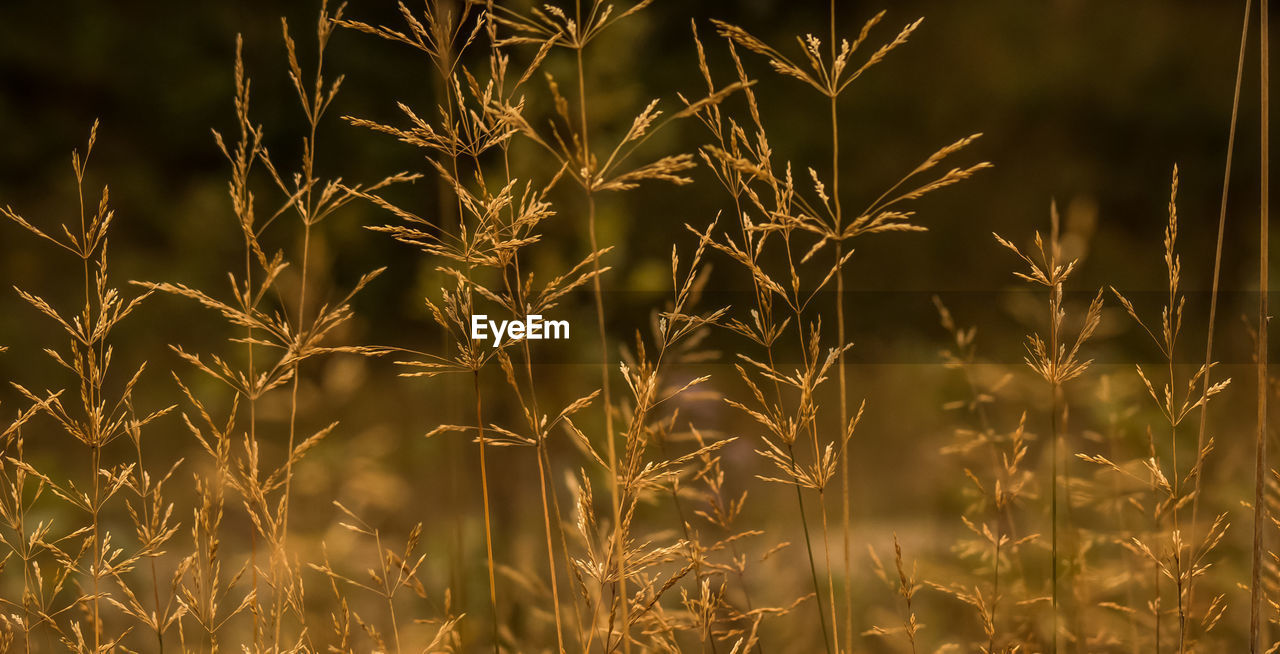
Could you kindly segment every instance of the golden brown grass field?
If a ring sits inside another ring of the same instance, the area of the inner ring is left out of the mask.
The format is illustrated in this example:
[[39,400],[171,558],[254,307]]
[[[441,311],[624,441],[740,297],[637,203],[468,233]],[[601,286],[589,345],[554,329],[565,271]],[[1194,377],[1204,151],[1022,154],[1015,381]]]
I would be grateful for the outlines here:
[[1269,374],[1269,2],[946,2],[702,1],[312,0],[214,5],[11,3],[0,10],[0,216],[0,650],[16,652],[531,652],[1252,654],[1280,651],[1280,480],[1275,443],[1280,378]]

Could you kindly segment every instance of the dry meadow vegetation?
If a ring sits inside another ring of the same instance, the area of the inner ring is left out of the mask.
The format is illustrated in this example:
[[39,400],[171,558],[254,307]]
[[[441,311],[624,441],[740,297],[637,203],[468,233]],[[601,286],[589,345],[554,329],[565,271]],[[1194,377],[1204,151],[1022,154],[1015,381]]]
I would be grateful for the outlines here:
[[[696,18],[684,38],[702,87],[664,90],[626,109],[592,103],[610,92],[591,66],[616,55],[611,39],[653,1],[530,3],[467,0],[402,3],[397,23],[366,22],[359,7],[322,4],[312,25],[280,24],[285,55],[277,71],[248,71],[242,51],[276,45],[235,39],[231,127],[211,134],[227,173],[220,228],[240,246],[213,287],[199,288],[177,279],[126,279],[111,270],[116,214],[94,151],[112,147],[109,124],[71,154],[74,188],[56,217],[2,204],[7,238],[59,260],[60,279],[17,279],[7,310],[43,324],[43,362],[64,381],[47,389],[14,372],[0,427],[0,649],[18,652],[834,652],[1272,652],[1280,648],[1280,477],[1268,452],[1268,400],[1280,387],[1268,374],[1267,241],[1267,1],[1245,10],[1215,245],[1179,240],[1179,168],[1168,162],[1167,213],[1142,217],[1152,247],[1132,256],[1167,282],[1158,294],[1082,287],[1063,221],[1047,197],[1044,228],[996,235],[972,225],[974,257],[1003,258],[1032,314],[1023,363],[986,359],[978,315],[963,315],[935,295],[941,371],[951,392],[935,409],[952,427],[935,457],[920,461],[911,475],[951,489],[941,544],[861,520],[855,466],[871,441],[916,437],[868,429],[862,418],[883,410],[854,383],[857,300],[848,263],[865,249],[893,247],[910,267],[912,242],[937,219],[918,202],[984,173],[979,134],[958,134],[868,196],[841,183],[878,162],[848,151],[856,126],[840,116],[868,69],[891,66],[897,50],[919,46],[921,23],[830,1],[829,20],[790,41],[767,43],[752,27]],[[619,230],[604,228],[618,202],[687,185],[719,204],[716,214],[647,218],[664,249],[665,299],[638,321],[615,271]],[[1250,30],[1261,35],[1262,194],[1257,251],[1223,251],[1235,138]],[[330,252],[351,241],[420,259],[422,331],[388,343],[364,343],[355,321],[378,321],[379,306],[360,303],[385,270],[334,271]],[[411,51],[420,65],[404,79],[428,87],[435,102],[419,107],[385,96],[379,118],[334,112],[345,79],[325,52],[336,38]],[[1251,316],[1256,379],[1231,379],[1215,361],[1218,290],[1222,257],[1261,258],[1259,312]],[[432,456],[414,444],[385,454],[406,466],[365,471],[347,458],[379,444],[379,415],[342,408],[350,387],[378,374],[402,393]],[[538,352],[544,342],[472,340],[471,315],[519,319],[572,315],[571,364]],[[329,135],[343,131],[412,151],[416,170],[346,171]],[[297,99],[286,145],[258,118],[253,78],[284,74]],[[118,335],[166,320],[177,311],[219,336],[117,351]],[[1149,335],[1149,363],[1099,369],[1092,353],[1099,330]],[[1214,261],[1207,313],[1187,303],[1181,257]],[[823,136],[798,155],[773,149],[776,121],[809,121]],[[1219,395],[1256,396],[1257,420],[1212,412]],[[788,116],[761,110],[764,81],[793,95]],[[428,478],[448,479],[452,490],[368,498]],[[1227,456],[1240,482],[1211,491],[1208,472]],[[352,215],[376,217],[359,231],[334,227]],[[550,222],[567,224],[575,240],[545,236]],[[324,479],[364,480],[340,493]]]

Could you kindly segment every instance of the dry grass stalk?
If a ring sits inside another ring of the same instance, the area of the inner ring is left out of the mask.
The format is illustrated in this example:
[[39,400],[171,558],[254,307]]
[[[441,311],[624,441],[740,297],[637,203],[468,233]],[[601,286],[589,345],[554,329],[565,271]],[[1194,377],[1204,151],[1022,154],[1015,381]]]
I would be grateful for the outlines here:
[[1056,653],[1060,626],[1059,589],[1059,513],[1058,488],[1060,484],[1060,467],[1066,464],[1063,460],[1059,414],[1066,411],[1062,401],[1062,385],[1086,372],[1092,360],[1081,360],[1081,347],[1092,335],[1100,323],[1102,308],[1102,290],[1098,292],[1086,311],[1076,336],[1068,348],[1068,337],[1063,332],[1067,315],[1064,306],[1064,284],[1075,268],[1076,260],[1064,261],[1061,253],[1059,215],[1055,204],[1051,209],[1051,225],[1048,243],[1036,232],[1034,241],[1036,249],[1031,256],[1025,254],[1013,243],[995,234],[998,243],[1011,251],[1025,263],[1027,272],[1014,272],[1017,278],[1048,289],[1049,334],[1046,339],[1037,332],[1028,336],[1025,361],[1048,385],[1051,398],[1049,455],[1051,460],[1050,514],[1051,524],[1051,564],[1050,581],[1052,622],[1049,651]]
[[[9,459],[16,468],[10,486],[14,503],[5,511],[21,545],[10,547],[25,561],[23,609],[26,646],[31,647],[31,626],[43,626],[67,647],[80,651],[104,651],[115,647],[127,632],[106,629],[103,604],[114,606],[127,615],[147,615],[125,577],[134,568],[156,556],[178,530],[171,524],[172,506],[164,503],[160,488],[170,475],[157,481],[132,463],[104,461],[104,450],[120,439],[132,440],[141,459],[141,429],[172,410],[172,406],[138,416],[133,409],[133,391],[147,364],[139,364],[116,395],[106,387],[113,350],[110,338],[116,327],[138,308],[149,292],[127,299],[108,282],[107,241],[114,214],[108,202],[109,190],[104,186],[96,207],[85,203],[86,170],[98,133],[94,122],[84,154],[74,151],[71,160],[77,188],[79,224],[75,232],[63,224],[61,236],[52,236],[6,206],[0,212],[32,234],[55,245],[80,259],[83,276],[83,304],[70,319],[41,297],[18,288],[19,296],[59,326],[70,343],[66,350],[45,349],[57,365],[75,376],[81,406],[71,409],[62,403],[62,391],[45,391],[41,396],[15,384],[33,408],[20,414],[5,434],[18,440],[19,459]],[[89,450],[89,490],[78,489],[73,479],[61,484],[22,460],[20,427],[38,412],[52,418],[62,431]],[[56,538],[43,523],[29,533],[24,518],[33,506],[24,500],[28,477],[36,478],[36,498],[46,489],[85,517],[85,526]],[[127,489],[137,495],[139,504],[128,503],[140,543],[133,551],[114,546],[104,522],[111,500]],[[150,580],[155,599],[153,619],[143,622],[159,640],[180,614],[159,605],[159,579],[154,574]],[[61,607],[56,607],[63,584],[73,579],[80,594]],[[38,561],[41,557],[55,564],[54,586],[48,591]],[[85,607],[85,621],[61,615],[81,606]],[[107,581],[116,581],[122,594],[119,599],[105,587]]]
[[[801,486],[817,490],[823,527],[828,603],[823,607],[812,547],[808,547],[820,621],[829,651],[841,648],[834,587],[835,572],[830,563],[825,490],[836,465],[840,471],[845,580],[845,638],[852,638],[852,587],[847,578],[851,568],[847,447],[856,419],[849,416],[843,356],[849,346],[844,335],[844,268],[851,254],[844,242],[859,236],[888,231],[922,231],[926,228],[909,222],[914,214],[899,205],[962,180],[989,166],[985,163],[955,169],[902,193],[901,188],[974,140],[976,135],[942,149],[885,191],[852,220],[845,217],[839,186],[839,140],[838,97],[857,77],[903,43],[920,23],[913,22],[856,68],[849,59],[884,14],[870,18],[853,44],[842,40],[837,48],[835,33],[835,4],[831,5],[830,61],[824,61],[821,41],[812,35],[800,40],[806,63],[803,67],[740,27],[716,21],[718,32],[727,39],[757,136],[754,145],[743,128],[714,105],[697,113],[717,141],[703,149],[702,158],[733,197],[742,235],[741,244],[728,237],[714,246],[750,272],[757,298],[751,321],[733,319],[729,328],[766,349],[767,362],[747,361],[761,370],[775,389],[771,401],[748,379],[759,404],[771,404],[769,411],[753,413],[782,442],[763,452],[795,482],[798,502],[807,537],[808,529]],[[800,80],[828,98],[831,109],[831,193],[815,169],[808,168],[814,189],[809,197],[795,189],[789,162],[782,178],[774,173],[771,150],[751,86],[736,52],[735,45],[765,57],[776,72]],[[805,368],[792,378],[823,379],[827,368],[835,364],[839,377],[839,423],[844,433],[834,450],[829,443],[824,453],[818,439],[816,409],[810,396],[817,384],[801,384],[796,416],[785,419],[781,387],[787,384],[774,364],[774,345],[793,318]],[[836,288],[837,340],[824,364],[818,351],[819,329],[816,323],[806,327],[804,313],[821,290],[834,280]],[[831,265],[820,279],[802,284],[799,268],[830,245]],[[783,251],[787,265],[779,281],[762,267],[766,242]],[[808,431],[814,467],[805,473],[793,447],[801,431]],[[716,89],[700,43],[700,67],[710,92]],[[778,322],[773,314],[774,299],[784,302],[793,315]],[[747,215],[753,209],[766,219],[758,226]],[[802,251],[798,242],[809,239],[813,241]],[[830,629],[826,624],[828,608],[831,619]]]
[[1257,395],[1258,400],[1255,467],[1255,495],[1254,499],[1251,595],[1250,640],[1251,653],[1256,654],[1262,651],[1263,626],[1263,594],[1262,581],[1263,553],[1265,549],[1264,526],[1266,519],[1264,492],[1269,467],[1268,458],[1267,407],[1268,403],[1269,265],[1269,24],[1269,2],[1262,0],[1260,4],[1261,101],[1261,165],[1260,169],[1261,185],[1259,242],[1259,312],[1256,345]]
[[[1167,543],[1145,543],[1135,538],[1132,544],[1174,583],[1176,595],[1178,652],[1185,652],[1189,642],[1188,620],[1191,610],[1189,599],[1192,580],[1202,572],[1204,558],[1219,542],[1227,526],[1225,514],[1219,515],[1203,540],[1194,547],[1185,542],[1179,509],[1194,500],[1195,488],[1192,483],[1207,454],[1214,447],[1212,438],[1198,448],[1194,464],[1184,477],[1178,463],[1178,425],[1195,410],[1203,409],[1206,403],[1230,384],[1230,378],[1212,384],[1207,380],[1214,361],[1201,367],[1187,379],[1185,387],[1178,390],[1175,367],[1177,340],[1181,331],[1185,298],[1181,292],[1181,261],[1176,249],[1178,230],[1177,204],[1178,168],[1174,166],[1168,209],[1168,219],[1164,232],[1164,259],[1168,281],[1166,301],[1161,313],[1159,327],[1154,330],[1140,318],[1132,302],[1112,286],[1112,291],[1125,310],[1152,340],[1166,361],[1167,381],[1159,392],[1140,364],[1136,371],[1169,428],[1169,473],[1165,472],[1160,461],[1153,457],[1147,464],[1158,487],[1161,498],[1153,515],[1158,530],[1165,518],[1170,524]],[[1120,468],[1100,457],[1081,456],[1121,472]],[[1158,614],[1155,642],[1160,643]],[[1159,597],[1158,579],[1155,594]]]
[[1015,513],[1020,507],[1037,499],[1035,476],[1022,467],[1028,452],[1025,411],[1020,415],[1017,426],[1007,434],[997,433],[989,413],[1000,393],[1011,382],[1011,375],[1005,374],[993,380],[979,380],[975,327],[961,328],[939,297],[934,299],[944,329],[951,334],[954,343],[942,354],[948,367],[962,372],[969,397],[945,404],[944,409],[970,413],[973,425],[956,428],[956,441],[942,450],[943,454],[967,459],[985,456],[989,473],[978,467],[964,467],[964,473],[976,495],[961,519],[972,536],[955,549],[962,558],[976,560],[975,569],[982,576],[990,575],[990,591],[986,594],[979,585],[929,583],[932,587],[973,608],[986,642],[984,652],[993,653],[1034,647],[1029,635],[1021,632],[1015,610],[1002,623],[1000,611],[1004,598],[1023,597],[1017,604],[1032,603],[1022,560],[1024,547],[1035,544],[1041,538],[1037,532],[1019,537]]
[[[615,14],[612,6],[596,0],[576,0],[571,14],[551,5],[522,14],[495,4],[493,18],[512,35],[498,41],[499,45],[532,43],[539,45],[538,61],[551,46],[569,49],[575,62],[577,92],[576,115],[572,115],[569,102],[561,96],[557,82],[548,73],[547,84],[555,102],[557,116],[547,137],[531,126],[513,106],[502,107],[502,120],[535,143],[558,161],[563,172],[581,188],[585,200],[588,240],[592,253],[592,289],[595,297],[597,329],[600,339],[601,380],[604,434],[611,479],[610,493],[615,529],[623,530],[623,499],[615,481],[620,476],[614,421],[616,412],[612,390],[612,357],[607,335],[599,253],[603,252],[597,238],[596,193],[631,190],[646,181],[664,181],[680,185],[692,182],[684,173],[696,166],[690,154],[667,155],[639,166],[631,162],[639,148],[656,132],[674,120],[690,116],[703,107],[715,105],[737,88],[737,84],[711,90],[707,97],[662,120],[657,99],[650,102],[634,119],[631,126],[601,161],[592,149],[590,112],[587,99],[585,56],[587,47],[618,22],[645,8],[651,1],[642,0]],[[630,634],[627,582],[630,575],[622,568],[618,569],[616,594],[621,600],[619,609],[623,633]],[[614,562],[625,567],[624,537],[614,537]],[[622,650],[630,653],[630,635],[623,637]]]
[[[206,543],[199,584],[188,592],[206,608],[198,623],[213,644],[222,625],[245,608],[252,611],[256,646],[279,650],[286,647],[285,621],[290,614],[296,620],[295,647],[306,638],[303,581],[288,547],[288,508],[294,465],[337,427],[332,423],[306,438],[298,437],[298,390],[301,362],[314,357],[337,353],[377,356],[385,350],[362,346],[325,344],[328,337],[352,318],[350,299],[382,271],[378,269],[362,277],[345,297],[309,310],[308,272],[312,239],[320,223],[362,194],[414,178],[403,174],[393,175],[369,186],[345,186],[338,180],[323,180],[316,169],[316,140],[321,121],[341,86],[341,76],[331,83],[323,76],[323,54],[342,7],[331,15],[323,4],[317,24],[317,70],[311,85],[306,84],[287,23],[282,23],[289,72],[309,127],[297,173],[287,178],[276,167],[263,144],[263,130],[249,119],[250,83],[238,55],[236,65],[236,109],[239,140],[231,147],[217,131],[214,140],[233,167],[229,193],[245,247],[244,276],[229,275],[233,299],[228,302],[181,284],[140,282],[141,287],[185,297],[219,313],[234,329],[245,330],[231,340],[246,348],[245,369],[221,355],[200,356],[174,345],[174,351],[199,371],[227,386],[235,396],[225,427],[220,426],[193,393],[179,381],[184,394],[203,419],[204,428],[187,419],[188,426],[215,462],[219,475],[204,486],[208,514],[196,522],[195,538]],[[269,581],[273,601],[269,606],[261,603],[256,555],[249,565],[254,587],[230,614],[218,614],[219,596],[230,591],[239,574],[222,590],[216,553],[225,486],[237,492],[254,526],[254,543],[259,539],[267,546]],[[288,308],[268,306],[271,300],[282,295],[279,285],[289,265],[280,251],[269,255],[262,241],[266,229],[287,213],[296,213],[302,228],[301,269],[297,274],[295,299]],[[256,405],[265,395],[288,384],[290,388],[288,431],[283,460],[273,467],[262,467]],[[259,220],[250,186],[254,164],[260,164],[285,198],[268,218]],[[233,450],[235,416],[242,400],[247,407],[249,424],[240,455]],[[276,354],[264,362],[261,352]]]

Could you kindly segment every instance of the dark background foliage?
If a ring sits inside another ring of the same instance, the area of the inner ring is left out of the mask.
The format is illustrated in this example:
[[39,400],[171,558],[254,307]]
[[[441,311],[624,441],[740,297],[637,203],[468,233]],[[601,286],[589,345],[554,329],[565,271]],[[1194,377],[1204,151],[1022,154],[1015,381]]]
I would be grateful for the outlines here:
[[[1151,0],[889,1],[882,39],[921,15],[927,19],[908,44],[862,78],[842,101],[844,180],[847,197],[870,199],[938,147],[975,131],[986,134],[966,156],[993,162],[996,168],[920,202],[918,221],[931,231],[861,241],[849,267],[854,397],[867,396],[870,409],[857,449],[857,516],[869,541],[881,547],[892,530],[905,533],[918,558],[941,557],[958,524],[956,483],[923,471],[947,467],[936,451],[949,438],[948,417],[936,408],[955,394],[954,380],[936,364],[945,339],[929,299],[940,293],[963,324],[977,324],[986,359],[1017,373],[1018,396],[1041,405],[1021,367],[1022,334],[1039,323],[992,230],[1024,244],[1035,229],[1047,230],[1051,200],[1062,210],[1069,254],[1082,258],[1073,288],[1088,297],[1101,286],[1159,292],[1164,285],[1160,246],[1172,166],[1180,165],[1184,285],[1191,291],[1185,358],[1193,362],[1202,346],[1204,291],[1209,285],[1241,15],[1240,3]],[[304,125],[286,74],[278,17],[288,17],[309,68],[315,2],[210,2],[6,2],[0,8],[0,199],[43,226],[77,219],[67,151],[80,145],[95,117],[103,121],[89,179],[109,184],[117,218],[111,245],[115,280],[162,280],[225,289],[225,271],[239,265],[241,242],[225,193],[228,170],[209,131],[234,129],[232,69],[236,33],[243,33],[246,66],[254,81],[254,112],[277,159],[295,158]],[[301,523],[321,536],[335,518],[327,500],[337,498],[390,524],[467,522],[466,543],[446,546],[448,527],[428,538],[451,554],[431,562],[436,581],[471,574],[470,592],[480,599],[483,560],[458,554],[480,545],[465,466],[440,465],[463,450],[419,435],[455,413],[442,382],[399,381],[390,363],[337,358],[310,371],[308,423],[339,417],[351,428],[315,454],[322,463],[298,471]],[[732,68],[707,19],[724,18],[787,50],[797,34],[826,29],[826,2],[660,0],[596,47],[588,66],[598,97],[590,98],[605,128],[620,131],[653,96],[670,110],[702,89],[688,20],[693,16],[723,82]],[[320,165],[327,175],[365,182],[405,169],[428,173],[412,148],[341,122],[343,114],[395,121],[397,101],[428,108],[435,94],[427,61],[404,48],[346,30],[337,33],[325,66],[347,78],[320,139]],[[684,223],[705,227],[728,204],[704,169],[693,186],[651,188],[602,203],[602,243],[617,243],[606,279],[614,341],[630,339],[669,290],[669,249],[693,244]],[[361,227],[390,220],[371,206],[358,204],[325,223],[315,266],[331,294],[378,265],[389,269],[358,299],[349,341],[429,349],[441,343],[420,301],[441,284],[428,258]],[[1239,316],[1252,311],[1257,185],[1256,37],[1250,47],[1224,260],[1219,349],[1228,364],[1247,364],[1250,340]],[[211,315],[181,300],[156,297],[120,332],[119,358],[152,362],[144,398],[159,406],[178,402],[165,369],[186,370],[163,345],[176,342],[193,351],[218,350],[229,334]],[[827,117],[804,87],[746,58],[779,157],[825,170]],[[51,344],[48,324],[8,289],[0,291],[0,376],[38,389],[67,383],[38,350]],[[65,259],[11,225],[0,225],[0,278],[56,298],[76,298],[78,275],[67,275]],[[1130,384],[1131,363],[1159,357],[1123,315],[1113,310],[1089,354]],[[557,272],[583,257],[587,248],[580,215],[565,210],[549,222],[536,270]],[[586,296],[567,307],[581,336],[549,356],[573,363],[594,362],[594,330]],[[537,523],[512,501],[499,503],[500,560],[528,556],[514,534]],[[687,121],[650,144],[653,152],[690,151],[709,140],[695,121]],[[1248,388],[1223,402],[1223,437],[1250,433]],[[375,24],[399,22],[393,3],[362,0],[347,6],[348,17]],[[506,452],[495,463],[509,468],[496,492],[510,499],[537,482]],[[743,281],[717,271],[706,304],[729,304]],[[437,204],[431,177],[398,194],[426,214]],[[852,35],[879,6],[842,3],[841,33]],[[1210,477],[1220,483],[1244,472],[1248,453],[1224,455]],[[767,524],[776,493],[765,488],[750,515]],[[164,428],[175,452],[186,451],[188,437],[176,422]],[[566,366],[566,384],[581,386],[596,378]],[[516,165],[535,171],[531,151]],[[11,411],[16,393],[0,390]]]

